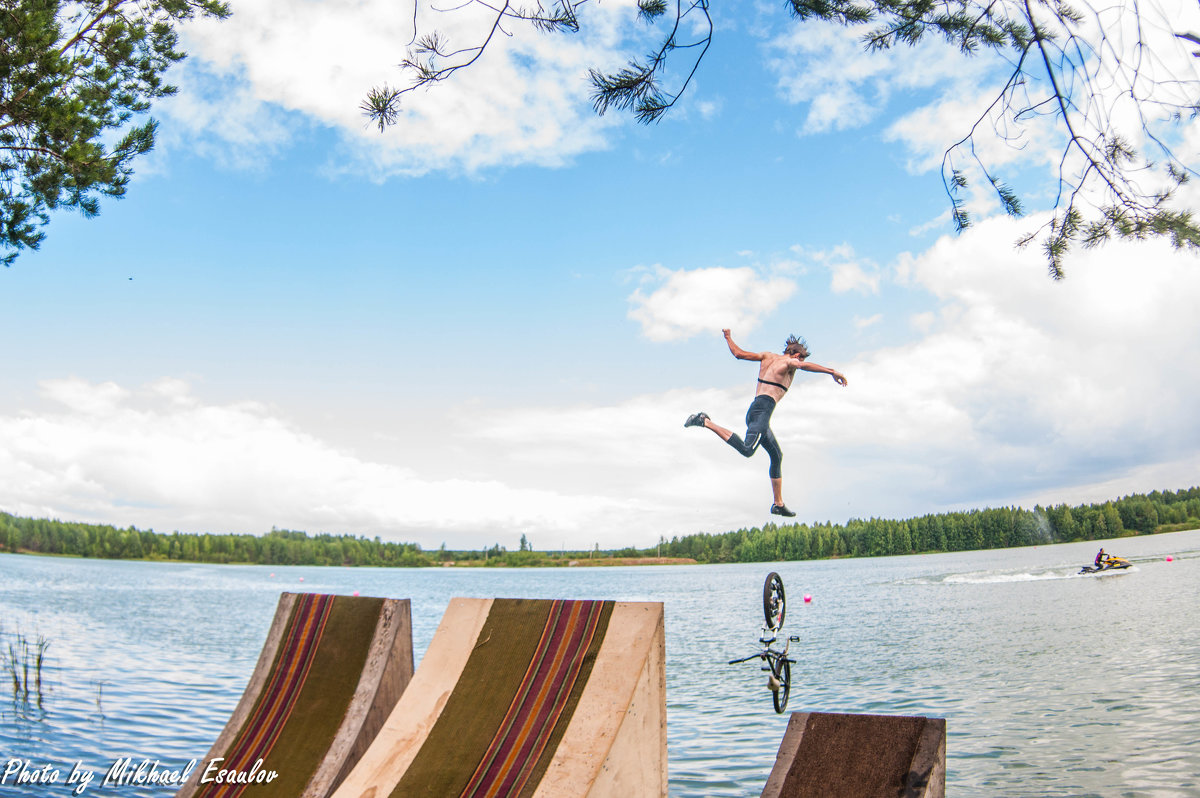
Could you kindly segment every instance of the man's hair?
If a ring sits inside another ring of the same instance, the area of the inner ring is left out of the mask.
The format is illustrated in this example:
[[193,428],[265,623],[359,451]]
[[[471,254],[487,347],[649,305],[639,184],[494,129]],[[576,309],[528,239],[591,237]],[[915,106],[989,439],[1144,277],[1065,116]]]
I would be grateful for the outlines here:
[[804,339],[792,335],[788,337],[785,345],[784,354],[797,356],[803,359],[808,357],[810,353],[806,343]]

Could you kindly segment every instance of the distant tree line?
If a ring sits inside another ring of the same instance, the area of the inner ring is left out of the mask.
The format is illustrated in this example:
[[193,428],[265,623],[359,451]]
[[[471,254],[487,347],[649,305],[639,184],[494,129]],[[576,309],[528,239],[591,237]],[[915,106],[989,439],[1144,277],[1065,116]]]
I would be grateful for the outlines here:
[[655,547],[638,549],[539,552],[523,534],[519,550],[510,552],[498,544],[479,550],[424,550],[416,543],[385,542],[380,539],[273,529],[265,535],[193,533],[163,534],[135,528],[26,518],[0,513],[0,551],[76,556],[93,558],[285,565],[418,567],[448,564],[495,566],[556,566],[584,560],[642,557],[690,558],[702,563],[751,562],[891,555],[1000,548],[1118,537],[1200,527],[1200,486],[1182,490],[1137,494],[1099,504],[1025,509],[1013,507],[933,514],[902,520],[852,519],[845,523],[772,525],[715,534],[702,533],[663,540]]
[[0,514],[0,548],[8,551],[66,555],[105,559],[164,560],[216,563],[246,563],[292,565],[347,565],[416,566],[429,564],[427,557],[416,544],[383,542],[378,538],[370,539],[322,534],[310,536],[304,532],[273,529],[266,535],[193,533],[163,534],[148,530],[42,519],[32,519]]
[[[426,551],[416,543],[390,542],[346,535],[316,534],[274,528],[266,535],[193,533],[162,534],[150,530],[54,520],[24,518],[0,512],[0,551],[110,559],[176,561],[230,564],[404,567],[426,567],[450,563],[467,565],[518,566],[567,564],[571,560],[614,555],[610,552],[590,551],[535,552],[524,534],[519,551],[510,551],[498,544],[479,550],[455,551],[446,549],[444,543],[438,550]],[[638,556],[625,549],[619,556]]]
[[894,555],[1001,548],[1119,537],[1200,527],[1200,487],[1131,495],[1114,501],[1070,507],[1065,504],[1030,510],[1014,507],[933,514],[901,520],[876,519],[852,519],[845,523],[773,525],[716,534],[699,534],[677,537],[662,545],[663,556],[688,557],[704,563],[752,562]]

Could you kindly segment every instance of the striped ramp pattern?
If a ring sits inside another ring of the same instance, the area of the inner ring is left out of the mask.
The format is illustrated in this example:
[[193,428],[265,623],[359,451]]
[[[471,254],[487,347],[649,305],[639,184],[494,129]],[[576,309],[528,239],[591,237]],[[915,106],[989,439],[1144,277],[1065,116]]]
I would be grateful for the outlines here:
[[555,600],[552,604],[542,635],[523,680],[493,740],[463,793],[461,798],[494,798],[519,794],[528,781],[570,696],[605,610],[610,609],[605,602]]
[[[221,768],[248,772],[258,759],[267,758],[291,714],[307,677],[324,631],[334,600],[333,595],[302,594],[297,600],[288,629],[282,642],[276,666],[256,708],[225,757]],[[204,798],[236,798],[244,792],[247,784],[205,784],[198,794]]]

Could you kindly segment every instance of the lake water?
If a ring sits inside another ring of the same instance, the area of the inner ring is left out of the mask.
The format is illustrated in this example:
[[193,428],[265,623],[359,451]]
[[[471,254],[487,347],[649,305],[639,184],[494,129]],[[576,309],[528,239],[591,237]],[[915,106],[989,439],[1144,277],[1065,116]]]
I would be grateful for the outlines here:
[[[60,784],[36,787],[0,783],[0,797],[71,795],[64,781],[76,761],[100,776],[119,757],[150,758],[174,767],[203,756],[231,713],[252,670],[282,590],[411,598],[415,651],[419,661],[451,596],[605,598],[665,603],[670,794],[678,798],[758,795],[770,770],[788,718],[774,713],[757,663],[729,666],[728,659],[753,652],[761,626],[761,582],[771,569],[781,574],[789,595],[786,632],[800,635],[789,710],[937,716],[948,719],[947,787],[952,796],[1200,796],[1200,530],[1137,538],[1004,550],[871,559],[717,566],[543,569],[361,569],[133,563],[0,555],[0,640],[3,652],[16,633],[49,639],[41,703],[12,698],[9,679],[0,682],[0,769],[13,759],[60,769]],[[1100,545],[1135,562],[1133,569],[1097,577],[1076,575]],[[174,791],[112,786],[101,794],[163,796]]]

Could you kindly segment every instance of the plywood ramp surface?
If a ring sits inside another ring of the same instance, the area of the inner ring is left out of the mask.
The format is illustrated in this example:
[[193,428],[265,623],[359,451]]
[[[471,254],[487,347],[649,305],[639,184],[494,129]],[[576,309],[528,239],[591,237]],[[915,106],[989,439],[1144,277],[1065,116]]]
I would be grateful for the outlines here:
[[[283,593],[253,674],[230,719],[212,747],[177,794],[179,798],[326,798],[362,757],[413,676],[410,600]],[[232,773],[243,774],[240,780],[228,779]]]
[[945,720],[940,718],[806,712],[798,712],[791,715],[775,764],[761,798],[943,798],[945,786]]
[[365,755],[334,794],[334,798],[394,798],[414,796],[501,798],[654,797],[667,795],[665,684],[665,644],[662,604],[602,601],[452,598],[431,644],[409,686]]

